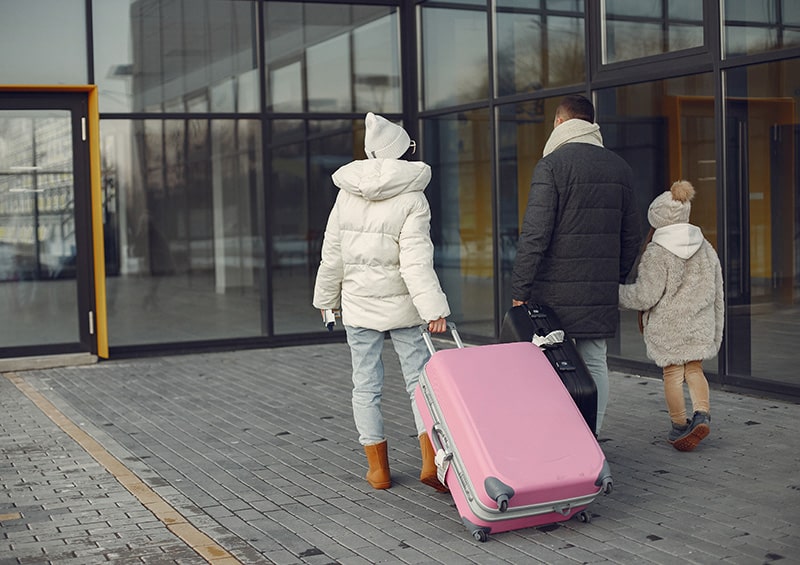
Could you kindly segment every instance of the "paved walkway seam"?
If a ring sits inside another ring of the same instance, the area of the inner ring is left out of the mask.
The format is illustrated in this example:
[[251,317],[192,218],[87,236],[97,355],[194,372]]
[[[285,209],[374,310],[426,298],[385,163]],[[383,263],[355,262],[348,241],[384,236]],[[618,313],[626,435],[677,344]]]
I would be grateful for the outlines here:
[[98,442],[67,417],[54,405],[16,373],[11,372],[2,374],[27,397],[49,418],[100,464],[124,487],[132,494],[171,531],[208,562],[213,565],[241,565],[240,561],[212,539],[194,526],[177,510],[153,490]]

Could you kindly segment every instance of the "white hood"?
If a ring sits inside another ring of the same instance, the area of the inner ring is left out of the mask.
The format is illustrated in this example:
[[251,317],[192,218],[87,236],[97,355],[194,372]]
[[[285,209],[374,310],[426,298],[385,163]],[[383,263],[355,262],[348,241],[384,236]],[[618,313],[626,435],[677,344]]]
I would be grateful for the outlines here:
[[685,223],[676,223],[656,229],[651,240],[680,258],[687,259],[693,256],[698,250],[704,240],[702,232],[700,228],[691,224]]
[[341,189],[371,201],[386,200],[404,192],[424,191],[431,178],[431,169],[425,162],[411,161],[377,158],[379,159],[357,160],[346,164],[333,173],[332,178],[334,184]]

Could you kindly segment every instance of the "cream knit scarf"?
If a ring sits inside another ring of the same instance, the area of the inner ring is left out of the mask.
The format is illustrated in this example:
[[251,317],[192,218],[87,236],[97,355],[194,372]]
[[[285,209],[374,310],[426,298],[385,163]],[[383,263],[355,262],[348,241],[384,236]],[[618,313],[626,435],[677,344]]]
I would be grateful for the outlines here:
[[590,144],[599,146],[603,146],[603,140],[597,124],[591,124],[585,120],[574,118],[563,122],[554,129],[544,147],[543,156],[546,156],[565,143],[577,142]]

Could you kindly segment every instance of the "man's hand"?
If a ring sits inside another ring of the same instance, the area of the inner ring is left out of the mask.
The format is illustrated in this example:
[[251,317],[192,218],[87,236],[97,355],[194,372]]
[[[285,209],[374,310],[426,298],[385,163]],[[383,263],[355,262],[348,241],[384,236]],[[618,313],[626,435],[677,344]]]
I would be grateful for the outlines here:
[[444,318],[440,318],[436,320],[430,321],[428,325],[428,329],[430,333],[441,333],[445,332],[447,328],[446,319]]
[[520,300],[512,299],[512,306],[514,307],[523,305],[526,302]]

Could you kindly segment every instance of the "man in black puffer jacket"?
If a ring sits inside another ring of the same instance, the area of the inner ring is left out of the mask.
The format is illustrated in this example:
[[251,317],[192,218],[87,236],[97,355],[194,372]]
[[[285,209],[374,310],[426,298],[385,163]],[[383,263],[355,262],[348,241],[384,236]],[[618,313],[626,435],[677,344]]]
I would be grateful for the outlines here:
[[516,306],[529,301],[543,303],[552,307],[568,334],[573,338],[597,385],[598,401],[596,432],[600,430],[608,399],[607,339],[615,336],[618,319],[618,285],[624,282],[633,267],[642,243],[639,215],[635,203],[632,169],[623,159],[603,146],[599,126],[594,123],[594,107],[586,97],[574,95],[565,97],[557,108],[553,131],[544,148],[543,157],[535,167],[512,275],[512,304]]

